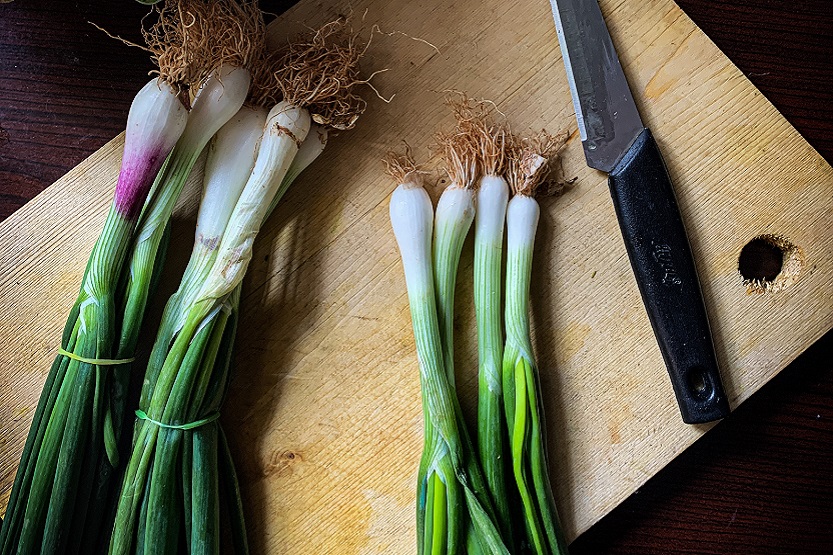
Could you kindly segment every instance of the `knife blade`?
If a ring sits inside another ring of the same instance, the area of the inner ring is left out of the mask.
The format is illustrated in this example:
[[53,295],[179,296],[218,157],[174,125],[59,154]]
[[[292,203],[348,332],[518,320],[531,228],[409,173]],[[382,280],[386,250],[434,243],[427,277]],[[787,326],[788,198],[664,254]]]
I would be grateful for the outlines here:
[[721,379],[706,310],[694,260],[669,174],[653,134],[644,126],[597,0],[550,0],[586,160],[590,167],[608,173],[608,183],[625,245],[638,287],[668,372],[683,421],[690,424],[708,422],[725,417],[730,409]]

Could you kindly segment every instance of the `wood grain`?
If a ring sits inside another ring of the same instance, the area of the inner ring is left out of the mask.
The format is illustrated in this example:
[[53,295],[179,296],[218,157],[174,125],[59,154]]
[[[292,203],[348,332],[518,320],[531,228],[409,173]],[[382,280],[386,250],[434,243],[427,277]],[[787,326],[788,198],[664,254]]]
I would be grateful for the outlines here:
[[[341,522],[322,518],[322,506],[333,502],[355,520],[369,504],[368,517],[372,522],[374,513],[379,521],[371,526],[380,534],[372,537],[370,552],[394,550],[395,545],[385,544],[386,537],[405,541],[409,535],[400,528],[410,526],[411,502],[401,503],[399,499],[370,494],[356,489],[378,465],[384,467],[379,483],[392,486],[397,491],[410,491],[412,465],[410,460],[418,450],[418,422],[402,422],[401,413],[405,403],[416,403],[412,354],[408,336],[401,285],[394,251],[390,250],[390,235],[379,236],[379,222],[384,223],[386,185],[380,183],[375,169],[360,164],[356,176],[344,182],[345,191],[336,193],[335,200],[342,204],[331,205],[332,197],[322,200],[333,177],[325,172],[303,182],[310,187],[303,193],[294,191],[280,221],[287,222],[282,229],[272,228],[269,242],[279,246],[274,254],[270,246],[262,251],[271,258],[268,266],[261,264],[260,275],[252,275],[248,302],[252,334],[245,343],[256,347],[251,354],[241,354],[240,377],[236,383],[239,403],[232,403],[239,419],[247,422],[240,446],[257,453],[247,470],[252,477],[259,473],[259,480],[250,480],[254,509],[260,503],[263,510],[287,515],[275,528],[269,527],[269,534],[260,533],[262,545],[286,545],[287,537],[302,537],[309,529],[305,524],[314,523],[313,529],[323,530],[327,522]],[[580,222],[556,227],[546,240],[564,244],[556,249],[586,249],[584,241],[593,239],[592,234],[583,237]],[[399,123],[401,119],[393,119],[395,105],[380,108],[381,113],[356,132],[363,132],[362,143],[381,150],[385,145],[368,140],[368,135],[383,138],[378,132],[383,123]],[[606,194],[597,176],[595,182],[587,184],[587,190],[578,190],[576,202],[587,202],[592,212],[603,213]],[[499,99],[501,82],[490,84],[495,92],[491,97],[507,103],[534,105],[533,99],[557,95],[551,90],[533,90],[531,100],[516,91]],[[558,340],[558,332],[567,335],[570,331],[553,326],[556,331],[556,347],[539,340],[539,350],[569,352],[582,342],[573,338]],[[385,321],[365,324],[361,318],[373,317],[362,312],[367,306],[361,302],[375,294],[386,308],[378,316]],[[353,545],[358,538],[354,530],[326,530],[339,545]],[[441,119],[442,113],[429,114],[425,129],[412,129],[414,144],[424,143],[432,122]],[[440,71],[436,65],[426,68],[432,75],[423,78],[428,81],[435,71],[441,74],[463,57],[462,47],[449,55]],[[571,282],[561,286],[544,281],[535,285],[549,292],[557,299],[566,297]],[[550,264],[561,269],[562,260],[570,260],[570,250],[539,254],[539,259],[551,256]],[[570,216],[579,218],[577,207],[556,205],[548,207],[560,225],[565,208]],[[346,454],[353,453],[367,461],[357,467],[331,463]],[[310,414],[330,414],[322,429],[309,433]],[[316,220],[315,225],[326,225],[327,237],[318,237],[308,229],[305,236],[303,221]],[[618,272],[620,282],[628,277],[627,266],[621,257],[613,261],[612,273]],[[352,378],[354,373],[360,376],[372,374],[374,391],[361,396],[363,383],[359,378]],[[333,491],[310,494],[310,486],[320,482],[322,477],[333,485]],[[540,40],[537,50],[534,40],[517,48],[529,50],[529,58],[541,59]],[[372,264],[363,263],[350,254],[357,245],[365,249]],[[576,305],[558,305],[548,308],[558,315],[578,312]],[[291,254],[293,246],[281,237],[295,237],[295,243],[308,257],[302,260]],[[525,113],[521,108],[511,112],[538,124],[546,115]],[[425,92],[405,89],[398,100],[407,105],[415,105],[406,95],[410,92],[415,99]],[[331,154],[337,159],[348,159],[350,154],[347,146],[338,145]],[[606,295],[623,290],[627,299],[627,285],[622,289],[614,276],[614,283],[600,292]],[[288,318],[295,325],[269,330],[268,325],[279,318],[281,322]],[[329,370],[334,359],[353,368],[335,368],[322,378],[321,366]],[[268,392],[259,399],[251,399],[251,388],[263,387]],[[310,406],[306,403],[310,395],[301,391],[311,389],[322,397]],[[22,386],[15,383],[13,388],[29,387],[35,399],[39,389],[36,383]],[[572,283],[580,283],[581,268],[570,268],[574,273]],[[653,125],[661,134],[672,124],[659,122]],[[401,320],[406,324],[395,330],[389,328],[391,320]],[[488,47],[473,41],[475,53],[488,51]],[[553,76],[560,67],[558,59],[548,69]],[[570,364],[561,364],[558,368],[566,374],[572,371]],[[312,545],[309,552],[326,552],[325,547]],[[795,152],[787,150],[778,161],[788,160]],[[42,330],[43,338],[54,339],[57,334]],[[661,409],[658,416],[673,415],[674,410]],[[367,349],[362,342],[377,345],[377,352]],[[374,283],[366,288],[355,286],[368,280]],[[684,105],[677,117],[684,117],[689,113]],[[388,410],[399,416],[390,423]],[[601,438],[611,430],[595,430]],[[381,464],[390,459],[403,462],[396,464]],[[358,402],[365,410],[352,412]],[[558,411],[550,410],[551,417],[559,419]],[[791,133],[787,125],[776,132]],[[351,411],[341,411],[338,407],[350,405]],[[563,109],[569,109],[569,99],[565,97]],[[265,278],[273,273],[276,278],[266,283]],[[640,57],[634,53],[634,63],[638,67]],[[52,274],[50,283],[62,283]],[[352,423],[361,428],[349,433]],[[735,390],[738,398],[749,393]],[[407,552],[410,543],[399,543]],[[406,43],[409,53],[417,49]],[[304,378],[310,385],[297,385]],[[539,328],[548,327],[545,318],[543,327],[539,318]],[[408,481],[404,485],[398,480],[403,476]],[[105,182],[113,176],[101,174]],[[333,298],[344,304],[330,304]],[[93,203],[88,209],[94,211],[98,206]],[[646,416],[649,420],[656,417],[649,412]],[[580,159],[573,150],[572,160]],[[591,181],[583,175],[582,184]],[[63,287],[70,290],[74,285],[70,283]],[[385,267],[375,276],[380,264]],[[757,177],[751,173],[749,184]],[[59,313],[61,308],[52,308],[52,312]],[[643,107],[651,112],[659,108]],[[69,206],[69,214],[78,207]],[[751,128],[750,135],[761,129]],[[705,246],[712,239],[703,238]],[[31,285],[34,289],[45,281]],[[694,188],[690,185],[685,185],[686,191]],[[601,293],[591,288],[592,295]],[[571,246],[569,241],[581,239]],[[568,121],[559,113],[559,120]],[[481,94],[488,95],[491,91],[484,90]],[[534,37],[537,28],[529,32]],[[507,80],[518,77],[510,74]],[[392,359],[388,364],[383,356]],[[92,241],[82,237],[78,241]],[[369,498],[362,502],[361,495]],[[258,301],[266,305],[257,307]],[[393,129],[388,136],[399,130]]]

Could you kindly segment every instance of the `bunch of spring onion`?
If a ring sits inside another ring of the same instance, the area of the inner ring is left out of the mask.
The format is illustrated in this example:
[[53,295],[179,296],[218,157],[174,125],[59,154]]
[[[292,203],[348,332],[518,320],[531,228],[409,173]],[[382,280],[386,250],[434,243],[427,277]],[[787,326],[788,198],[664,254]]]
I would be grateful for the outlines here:
[[[188,114],[179,94],[182,87],[199,82],[206,72],[204,61],[191,55],[190,30],[174,21],[151,29],[149,47],[159,68],[159,76],[144,86],[134,98],[127,120],[123,158],[113,200],[102,231],[89,258],[77,300],[70,311],[57,356],[48,374],[23,452],[0,535],[0,553],[66,553],[88,552],[83,546],[95,541],[99,519],[96,515],[109,476],[119,460],[117,447],[124,392],[119,383],[128,370],[134,353],[120,345],[120,333],[124,325],[124,308],[120,287],[142,209],[154,179],[185,128]],[[146,275],[147,282],[155,281],[154,275]]]
[[[419,361],[425,425],[425,445],[419,471],[417,498],[417,540],[419,553],[531,552],[540,555],[555,555],[567,553],[548,479],[537,368],[532,357],[528,315],[530,270],[539,209],[534,197],[548,185],[548,162],[564,144],[565,136],[553,137],[543,132],[531,140],[518,140],[492,118],[490,103],[473,101],[464,96],[448,100],[457,121],[453,132],[440,135],[441,155],[451,183],[441,194],[435,216],[411,155],[388,155],[387,170],[399,183],[391,199],[391,219],[402,257]],[[477,453],[473,454],[454,390],[453,329],[454,290],[462,247],[473,221],[475,229],[474,251],[474,295],[478,342],[478,400]],[[505,341],[502,312],[504,233],[508,234],[506,278]],[[510,201],[510,187],[516,196]]]
[[[185,128],[156,178],[142,212],[121,286],[121,300],[124,314],[119,346],[119,353],[135,353],[141,337],[142,324],[154,283],[149,277],[160,274],[164,261],[173,209],[199,156],[212,136],[237,112],[246,98],[251,80],[251,72],[264,54],[265,29],[260,11],[253,2],[232,0],[169,0],[159,11],[159,25],[170,25],[172,21],[181,21],[188,26],[190,55],[206,60],[205,65],[212,68],[196,87]],[[119,394],[119,427],[124,413],[130,378],[128,371],[116,375],[115,385]],[[102,522],[110,508],[110,479],[102,482],[98,497],[102,500],[93,515]],[[99,544],[102,538],[98,534],[95,539]]]
[[566,133],[555,137],[543,132],[530,140],[514,141],[509,149],[506,176],[514,195],[506,212],[507,242],[505,322],[506,338],[502,367],[503,401],[509,437],[514,488],[519,495],[521,512],[525,533],[525,549],[537,555],[559,555],[567,553],[567,543],[560,526],[548,474],[544,436],[544,426],[539,374],[535,363],[530,337],[529,312],[529,295],[534,242],[541,208],[535,198],[547,184],[549,158],[556,154],[565,143]]
[[[134,432],[133,449],[122,484],[110,546],[111,554],[147,550],[151,544],[158,553],[220,553],[219,519],[219,482],[226,482],[235,552],[248,552],[240,501],[230,455],[217,419],[227,387],[243,278],[252,255],[252,245],[259,230],[293,179],[323,151],[327,129],[312,123],[312,119],[342,129],[350,128],[366,105],[351,90],[359,81],[357,63],[361,53],[338,22],[291,43],[273,58],[273,88],[283,96],[267,113],[264,108],[246,106],[218,133],[209,155],[194,249],[179,289],[168,303],[147,370]],[[260,93],[252,100],[262,103],[271,97]]]
[[417,544],[419,554],[472,553],[509,553],[497,526],[493,504],[466,427],[454,388],[452,331],[454,283],[462,244],[474,217],[473,190],[475,175],[470,148],[464,135],[456,132],[443,137],[444,151],[449,162],[452,185],[445,190],[438,204],[435,222],[430,198],[422,186],[420,174],[410,157],[390,154],[386,161],[388,172],[398,183],[390,202],[390,215],[403,263],[420,370],[424,424],[424,446],[418,474],[417,495]]

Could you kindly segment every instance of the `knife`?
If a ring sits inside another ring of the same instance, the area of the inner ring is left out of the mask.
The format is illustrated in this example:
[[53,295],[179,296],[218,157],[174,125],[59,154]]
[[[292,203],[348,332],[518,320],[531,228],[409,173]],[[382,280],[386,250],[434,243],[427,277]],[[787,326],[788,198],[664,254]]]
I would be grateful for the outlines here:
[[608,173],[608,182],[620,228],[641,295],[668,371],[683,421],[689,424],[710,422],[727,416],[730,409],[721,380],[707,315],[692,253],[667,169],[652,133],[643,125],[597,0],[550,0],[586,160],[590,167]]

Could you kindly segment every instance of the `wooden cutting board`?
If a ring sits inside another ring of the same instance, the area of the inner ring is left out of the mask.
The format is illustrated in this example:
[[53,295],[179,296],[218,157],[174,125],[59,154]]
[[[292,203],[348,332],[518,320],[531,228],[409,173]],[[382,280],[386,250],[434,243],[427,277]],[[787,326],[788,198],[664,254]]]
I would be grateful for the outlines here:
[[[335,138],[322,158],[304,174],[261,234],[247,279],[236,361],[236,376],[222,416],[240,467],[253,551],[322,554],[412,553],[414,549],[414,491],[422,428],[417,368],[401,266],[388,219],[387,200],[394,185],[381,172],[380,157],[405,138],[424,159],[434,130],[451,122],[440,92],[451,88],[494,100],[516,128],[575,129],[573,111],[549,7],[543,0],[488,0],[472,3],[365,0],[350,3],[356,27],[378,24],[387,35],[375,34],[366,65],[368,71],[390,68],[373,82],[392,102],[373,101],[355,130]],[[671,0],[602,0],[602,6],[644,119],[659,139],[673,177],[701,275],[725,382],[733,407],[741,403],[833,325],[833,231],[833,171]],[[566,174],[579,177],[574,188],[560,199],[544,201],[533,279],[535,348],[542,368],[552,470],[560,511],[570,538],[587,529],[710,428],[683,425],[626,256],[603,175],[587,168],[575,132],[565,155]],[[34,408],[89,252],[102,224],[117,175],[122,142],[119,136],[0,225],[0,504],[5,505]],[[738,273],[738,253],[755,235],[783,235],[804,253],[797,281],[777,293],[749,294]],[[464,407],[472,414],[476,364],[469,246],[463,256],[458,291],[457,356]],[[198,168],[176,212],[170,275],[161,292],[171,292],[190,248],[200,175]],[[281,18],[278,34],[325,22],[348,9],[346,4],[305,0]],[[436,49],[399,33],[429,41]]]

